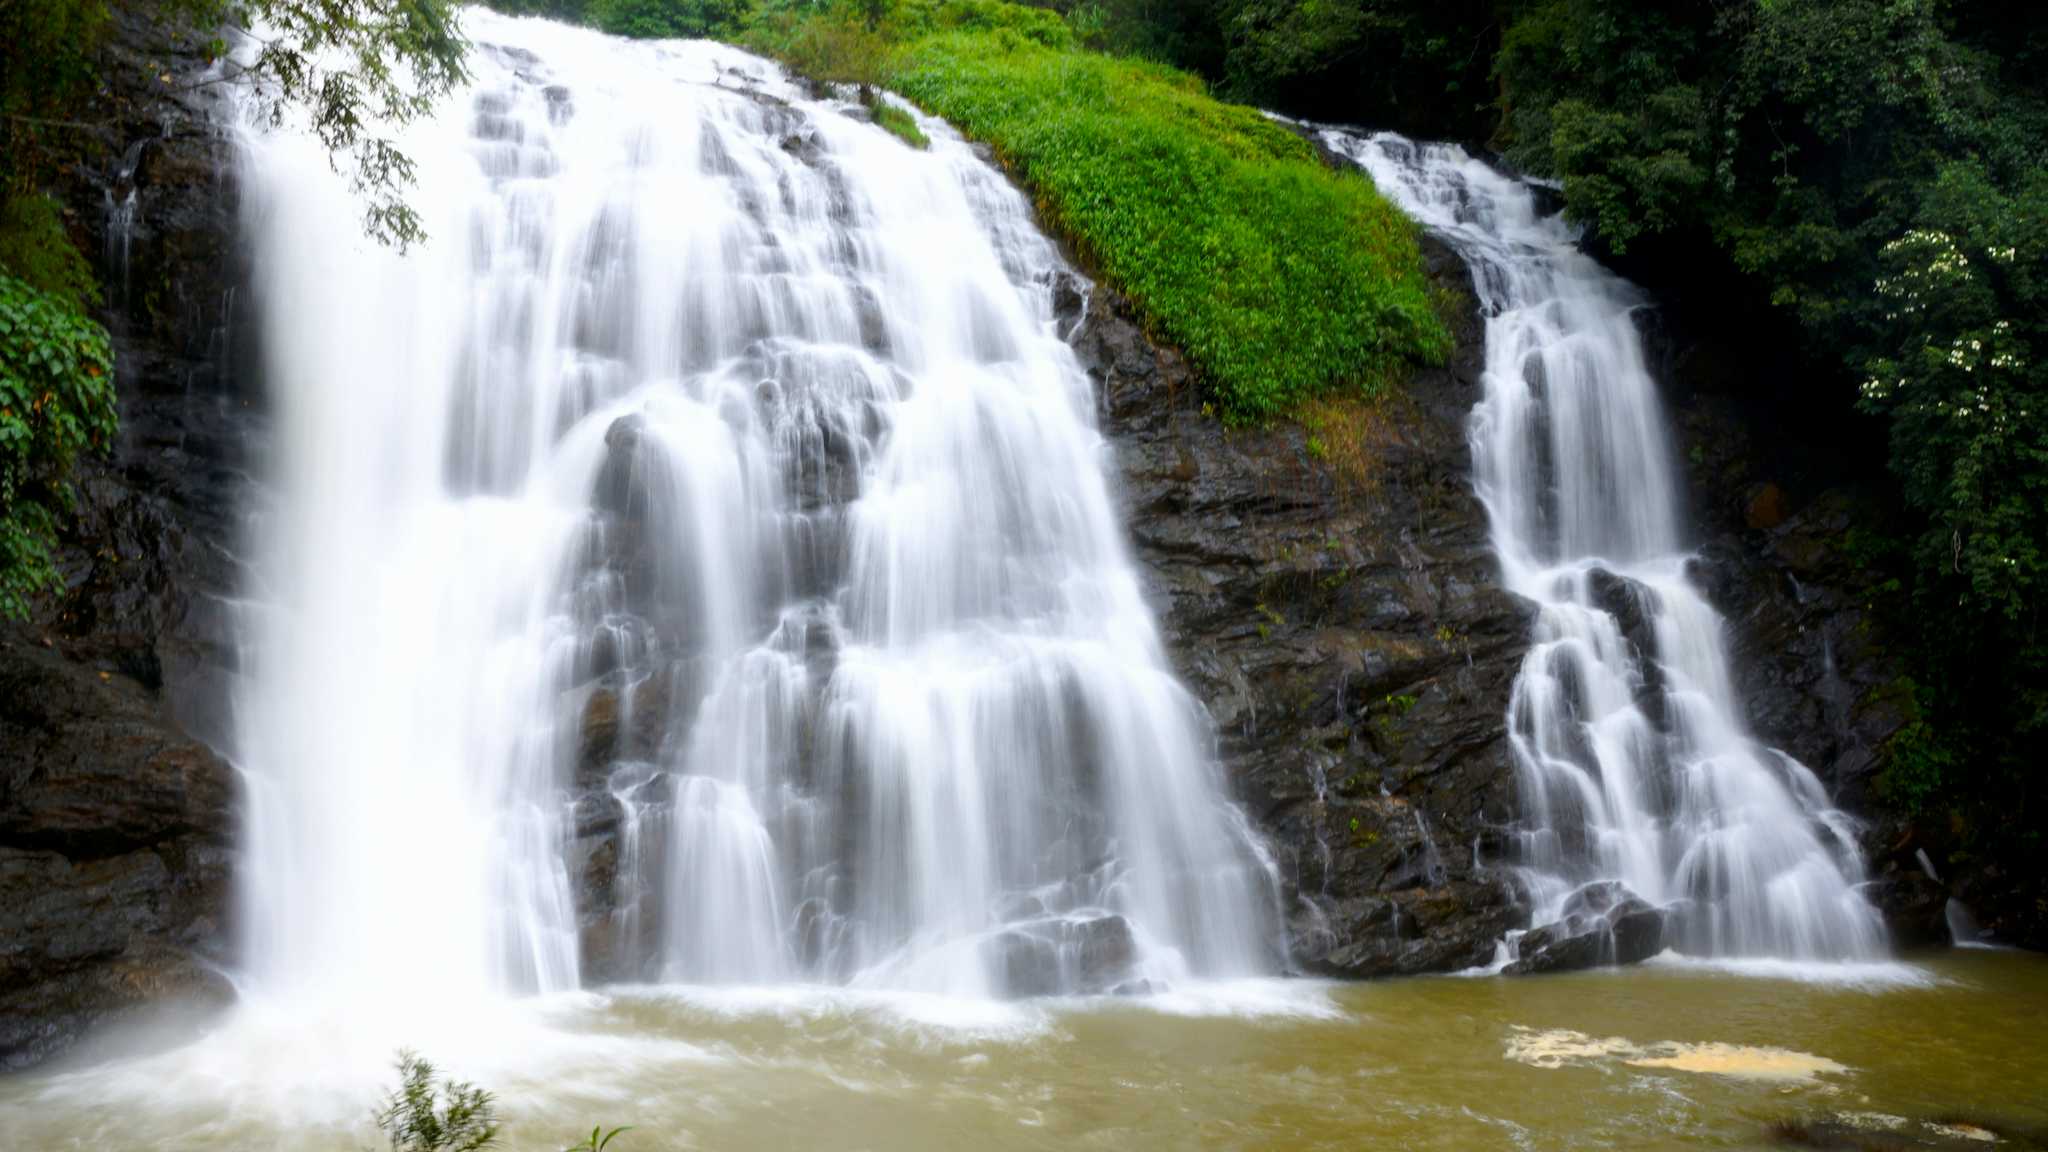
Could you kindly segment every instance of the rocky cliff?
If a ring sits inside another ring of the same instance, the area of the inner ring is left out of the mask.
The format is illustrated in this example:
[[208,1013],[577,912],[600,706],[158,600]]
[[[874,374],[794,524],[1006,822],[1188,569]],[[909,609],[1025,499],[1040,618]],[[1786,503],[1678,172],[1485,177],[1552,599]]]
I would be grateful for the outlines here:
[[166,29],[122,15],[102,71],[107,83],[77,144],[79,160],[54,187],[83,250],[102,256],[106,322],[115,340],[121,435],[110,458],[86,462],[78,482],[79,518],[60,555],[68,592],[24,625],[0,625],[0,1066],[32,1063],[67,1046],[86,1026],[168,998],[223,998],[235,777],[204,741],[225,734],[225,683],[234,663],[225,596],[232,591],[243,469],[256,410],[235,372],[234,211],[228,148],[200,92],[179,90],[200,62],[171,53]]
[[1327,406],[1297,424],[1259,430],[1225,428],[1204,408],[1178,357],[1149,348],[1112,294],[1098,293],[1081,321],[1075,344],[1100,384],[1105,429],[1116,445],[1132,533],[1180,671],[1212,711],[1232,787],[1267,836],[1283,873],[1293,959],[1305,970],[1354,977],[1446,970],[1487,962],[1504,930],[1520,925],[1512,887],[1499,868],[1502,829],[1514,818],[1514,768],[1504,730],[1505,700],[1528,639],[1531,608],[1499,588],[1484,511],[1472,492],[1465,418],[1478,398],[1483,336],[1460,261],[1446,248],[1429,247],[1430,271],[1458,337],[1450,363],[1375,401]]

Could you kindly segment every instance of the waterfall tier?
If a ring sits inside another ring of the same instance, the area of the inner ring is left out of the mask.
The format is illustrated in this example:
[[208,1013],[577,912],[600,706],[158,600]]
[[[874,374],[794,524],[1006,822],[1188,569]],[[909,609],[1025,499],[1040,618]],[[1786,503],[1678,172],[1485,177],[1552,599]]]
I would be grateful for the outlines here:
[[1172,676],[1123,542],[1088,380],[1058,332],[1052,295],[1067,271],[1016,191],[941,123],[925,121],[932,149],[911,150],[843,100],[813,98],[765,61],[711,43],[635,43],[470,9],[474,85],[404,135],[429,243],[401,258],[356,234],[357,207],[315,143],[293,132],[252,131],[245,141],[247,204],[277,426],[272,505],[260,515],[239,758],[251,775],[249,919],[253,976],[271,990],[345,998],[554,991],[597,980],[854,983],[972,996],[1114,990],[1271,970],[1278,962],[1273,870],[1222,790],[1205,713]]
[[1884,950],[1882,921],[1860,892],[1864,872],[1852,825],[1807,767],[1751,738],[1730,674],[1724,623],[1688,577],[1678,479],[1670,457],[1665,416],[1634,322],[1641,294],[1579,251],[1575,229],[1539,208],[1534,191],[1450,146],[1328,129],[1322,139],[1366,170],[1385,194],[1456,248],[1468,263],[1486,323],[1485,394],[1470,423],[1476,488],[1489,513],[1506,586],[1540,606],[1533,641],[1506,711],[1523,806],[1518,859],[1537,926],[1567,919],[1595,905],[1617,907],[1616,880],[1638,899],[1664,909],[1665,939],[1688,953],[1860,959]]

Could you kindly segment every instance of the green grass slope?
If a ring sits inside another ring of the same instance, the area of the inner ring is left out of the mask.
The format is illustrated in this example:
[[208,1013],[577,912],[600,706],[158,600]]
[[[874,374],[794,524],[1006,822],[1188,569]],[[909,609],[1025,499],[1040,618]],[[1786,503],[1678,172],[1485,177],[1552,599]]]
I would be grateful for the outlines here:
[[1046,221],[1073,244],[1095,272],[1130,298],[1154,335],[1184,350],[1208,384],[1226,419],[1262,422],[1316,398],[1369,394],[1448,351],[1449,337],[1430,300],[1414,226],[1381,198],[1364,176],[1327,169],[1308,142],[1250,109],[1217,102],[1191,77],[1158,65],[1043,43],[1008,29],[941,31],[899,44],[884,61],[883,79],[897,92],[991,147],[1033,195]]

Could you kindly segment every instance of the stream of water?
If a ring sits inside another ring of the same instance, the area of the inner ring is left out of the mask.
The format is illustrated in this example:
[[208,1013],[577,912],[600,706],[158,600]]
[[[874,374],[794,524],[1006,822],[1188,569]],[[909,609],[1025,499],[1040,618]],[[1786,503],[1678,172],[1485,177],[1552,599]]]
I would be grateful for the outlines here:
[[1476,490],[1488,510],[1505,585],[1540,606],[1534,639],[1506,708],[1523,812],[1516,860],[1538,924],[1599,919],[1636,900],[1664,910],[1664,941],[1688,953],[1839,960],[1881,957],[1886,946],[1882,920],[1860,891],[1865,873],[1852,824],[1807,766],[1752,739],[1730,673],[1725,624],[1689,577],[1678,475],[1670,458],[1668,422],[1635,325],[1641,294],[1579,250],[1575,228],[1540,207],[1535,191],[1454,147],[1329,128],[1322,139],[1366,170],[1386,195],[1465,256],[1486,321],[1484,396],[1471,421]]
[[922,152],[868,123],[857,105],[810,97],[767,62],[711,43],[645,44],[471,10],[474,84],[407,137],[430,243],[400,258],[351,233],[349,193],[315,143],[294,132],[251,131],[243,173],[278,424],[273,506],[263,518],[240,762],[251,777],[248,980],[263,997],[413,1008],[572,989],[597,980],[770,984],[798,981],[978,997],[1155,987],[1274,971],[1279,954],[1271,867],[1219,787],[1205,714],[1168,671],[1109,496],[1088,379],[1055,329],[1051,291],[1064,267],[1017,192],[939,123]]

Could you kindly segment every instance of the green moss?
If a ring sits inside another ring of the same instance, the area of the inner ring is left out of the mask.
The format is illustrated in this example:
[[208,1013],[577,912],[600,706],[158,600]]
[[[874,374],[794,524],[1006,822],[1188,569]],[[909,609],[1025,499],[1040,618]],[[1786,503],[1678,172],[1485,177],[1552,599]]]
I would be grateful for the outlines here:
[[895,106],[878,102],[873,109],[873,118],[876,125],[886,130],[913,148],[921,150],[929,149],[930,141],[918,125],[914,117]]
[[98,304],[101,296],[90,264],[69,240],[57,202],[45,195],[15,195],[0,206],[0,270],[81,313]]

